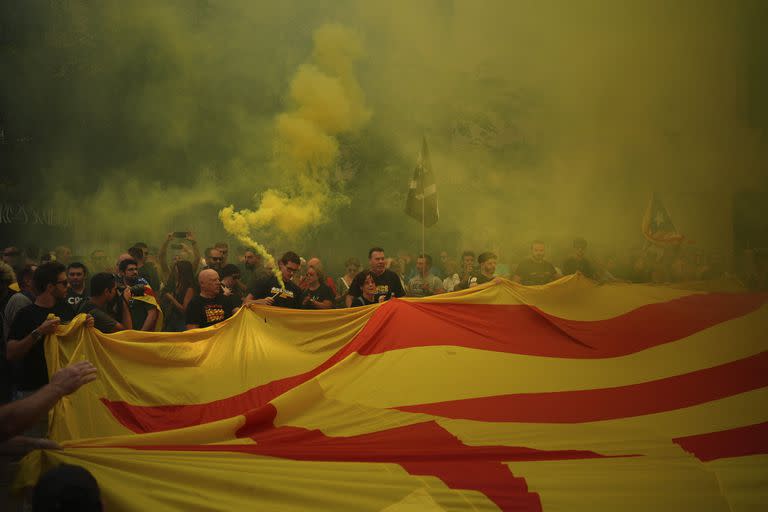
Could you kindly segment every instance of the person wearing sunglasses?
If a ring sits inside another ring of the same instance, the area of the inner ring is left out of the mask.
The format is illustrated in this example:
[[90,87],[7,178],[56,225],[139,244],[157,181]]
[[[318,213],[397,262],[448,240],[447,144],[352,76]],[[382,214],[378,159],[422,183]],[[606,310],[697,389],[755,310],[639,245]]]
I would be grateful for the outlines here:
[[[69,286],[64,265],[57,262],[51,262],[39,266],[34,272],[33,280],[36,293],[35,301],[18,312],[11,326],[8,339],[6,356],[8,360],[16,363],[16,371],[13,376],[16,389],[16,398],[22,398],[30,394],[48,383],[48,378],[43,341],[46,335],[53,333],[61,322],[66,322],[74,318],[74,312],[64,301]],[[88,325],[93,327],[93,318],[89,316]]]

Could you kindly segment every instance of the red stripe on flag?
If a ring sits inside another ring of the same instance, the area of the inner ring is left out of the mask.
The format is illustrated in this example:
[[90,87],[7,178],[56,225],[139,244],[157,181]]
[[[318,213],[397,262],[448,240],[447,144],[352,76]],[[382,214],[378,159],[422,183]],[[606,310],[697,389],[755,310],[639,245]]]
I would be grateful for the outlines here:
[[617,317],[594,321],[583,321],[563,319],[546,313],[532,306],[518,305],[444,304],[397,301],[379,309],[360,334],[362,345],[355,350],[364,355],[422,346],[462,346],[470,348],[518,354],[566,358],[606,358],[622,356],[687,337],[717,324],[743,316],[757,310],[766,300],[766,294],[693,294],[670,301],[645,305]]
[[237,432],[238,438],[249,437],[257,444],[239,445],[168,445],[124,446],[133,449],[149,450],[237,452],[306,461],[367,462],[400,464],[411,475],[428,475],[440,478],[449,488],[474,490],[484,494],[504,511],[526,511],[537,512],[542,510],[538,494],[529,492],[525,480],[512,474],[505,462],[634,457],[638,455],[620,455],[608,456],[585,450],[563,450],[549,451],[520,447],[498,446],[468,446],[435,422],[429,421],[361,435],[333,437],[326,435],[320,431],[288,426],[275,427],[273,423],[276,413],[275,406],[269,404],[245,414],[246,422]]
[[677,438],[672,440],[687,451],[693,454],[702,461],[706,462],[722,458],[737,457],[762,454],[768,454],[768,422],[761,423],[722,431]]
[[723,365],[649,382],[620,387],[543,393],[514,394],[396,407],[399,411],[428,414],[448,418],[496,422],[565,423],[577,423],[606,420],[652,414],[688,407],[768,386],[768,351],[757,355]]
[[523,305],[435,304],[391,300],[380,307],[357,336],[327,360],[313,370],[258,386],[234,396],[203,404],[187,404],[156,406],[141,406],[119,401],[101,400],[123,425],[137,433],[174,429],[228,418],[261,406],[287,391],[313,378],[353,353],[368,355],[423,346],[462,346],[475,349],[561,358],[605,358],[625,355],[682,338],[721,322],[745,315],[759,308],[767,297],[763,294],[695,294],[668,302],[647,305],[615,318],[597,321],[577,321],[560,319]]

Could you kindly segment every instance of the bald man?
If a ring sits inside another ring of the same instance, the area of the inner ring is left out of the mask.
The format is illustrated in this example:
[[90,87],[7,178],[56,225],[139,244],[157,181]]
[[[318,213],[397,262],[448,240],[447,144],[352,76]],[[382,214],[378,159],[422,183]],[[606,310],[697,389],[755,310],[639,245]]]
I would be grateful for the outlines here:
[[204,328],[218,323],[230,317],[240,305],[234,297],[223,294],[219,275],[217,271],[209,268],[201,271],[198,277],[200,289],[200,293],[189,302],[186,312],[186,329]]

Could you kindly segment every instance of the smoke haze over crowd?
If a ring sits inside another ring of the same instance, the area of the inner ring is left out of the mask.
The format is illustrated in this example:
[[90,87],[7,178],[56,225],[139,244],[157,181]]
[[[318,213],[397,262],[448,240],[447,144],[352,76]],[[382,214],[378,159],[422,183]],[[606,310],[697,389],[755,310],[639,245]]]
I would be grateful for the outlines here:
[[639,220],[652,193],[660,194],[679,229],[706,250],[728,251],[733,247],[732,200],[741,189],[766,189],[768,125],[768,38],[763,29],[768,9],[763,1],[537,2],[435,0],[418,2],[312,1],[256,2],[248,1],[4,2],[0,8],[2,81],[0,85],[1,200],[58,209],[75,224],[62,231],[31,231],[23,224],[3,225],[4,235],[19,240],[42,235],[89,248],[126,245],[139,239],[158,244],[166,232],[191,229],[210,241],[227,236],[218,213],[229,204],[245,213],[251,237],[269,248],[307,250],[338,259],[348,255],[364,255],[370,244],[419,251],[420,226],[402,212],[422,136],[429,142],[441,206],[441,221],[427,232],[429,250],[472,248],[518,254],[534,237],[560,243],[578,235],[608,249],[642,243]]

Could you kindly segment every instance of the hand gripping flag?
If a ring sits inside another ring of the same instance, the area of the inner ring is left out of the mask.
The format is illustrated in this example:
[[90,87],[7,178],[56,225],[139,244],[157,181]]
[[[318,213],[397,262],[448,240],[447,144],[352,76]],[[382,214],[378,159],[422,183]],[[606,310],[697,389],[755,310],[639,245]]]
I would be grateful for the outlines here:
[[659,246],[668,246],[681,243],[686,238],[678,232],[661,200],[654,194],[649,202],[644,215],[642,225],[642,232],[647,241]]
[[405,212],[406,214],[423,223],[427,227],[434,225],[439,219],[438,199],[435,181],[428,150],[426,138],[423,138],[422,147],[418,159],[416,168],[414,172],[414,176],[410,183]]
[[85,326],[81,315],[45,341],[49,372],[83,358],[98,366],[100,378],[61,400],[52,411],[50,434],[64,449],[31,453],[22,463],[17,486],[33,486],[42,471],[59,463],[79,464],[92,472],[101,487],[106,511],[224,510],[487,511],[761,511],[768,502],[768,352],[766,295],[745,293],[732,283],[710,283],[707,290],[621,284],[599,285],[577,274],[540,287],[527,287],[504,280],[426,299],[395,299],[382,304],[344,310],[309,311],[253,306],[216,325],[183,333],[122,332],[106,335]]

